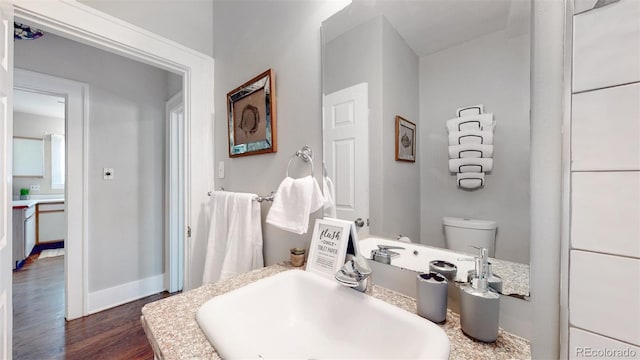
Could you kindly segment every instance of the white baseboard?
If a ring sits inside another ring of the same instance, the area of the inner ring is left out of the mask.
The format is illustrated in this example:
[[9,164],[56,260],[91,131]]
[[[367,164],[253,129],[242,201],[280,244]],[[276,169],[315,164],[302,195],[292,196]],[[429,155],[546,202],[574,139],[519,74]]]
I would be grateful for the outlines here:
[[139,299],[151,295],[161,292],[165,290],[164,281],[164,274],[160,274],[154,276],[105,289],[99,290],[88,294],[87,303],[87,310],[88,314],[92,314],[101,311]]

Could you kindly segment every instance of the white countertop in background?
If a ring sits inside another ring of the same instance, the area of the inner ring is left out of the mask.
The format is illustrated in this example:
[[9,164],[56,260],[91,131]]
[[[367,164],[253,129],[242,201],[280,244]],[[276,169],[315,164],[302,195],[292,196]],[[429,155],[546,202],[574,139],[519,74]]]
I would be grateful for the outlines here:
[[48,198],[32,198],[28,200],[13,200],[12,205],[14,209],[17,208],[24,208],[34,206],[37,204],[48,203],[52,203],[63,202],[65,201],[64,197],[50,198],[46,197]]

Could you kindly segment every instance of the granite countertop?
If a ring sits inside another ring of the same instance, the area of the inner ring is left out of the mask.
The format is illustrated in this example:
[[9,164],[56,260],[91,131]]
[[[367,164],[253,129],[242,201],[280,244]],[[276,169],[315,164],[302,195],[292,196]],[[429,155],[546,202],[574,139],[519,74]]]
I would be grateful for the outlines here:
[[[231,279],[213,284],[207,284],[193,290],[145,305],[142,309],[141,322],[157,359],[221,359],[200,329],[195,319],[195,315],[200,306],[213,297],[233,290],[263,278],[291,269],[287,262],[252,271]],[[458,315],[448,310],[446,323],[440,325],[450,339],[450,359],[530,359],[530,346],[527,340],[500,330],[497,341],[490,344],[474,341],[463,334],[460,328]],[[412,313],[416,313],[415,299],[373,284],[371,295],[375,297]]]
[[530,270],[530,266],[527,264],[518,263],[499,259],[491,258],[490,261],[493,273],[499,276],[503,279],[503,283],[502,294],[506,295],[510,295],[521,298],[527,299],[529,295],[530,284],[529,280]]

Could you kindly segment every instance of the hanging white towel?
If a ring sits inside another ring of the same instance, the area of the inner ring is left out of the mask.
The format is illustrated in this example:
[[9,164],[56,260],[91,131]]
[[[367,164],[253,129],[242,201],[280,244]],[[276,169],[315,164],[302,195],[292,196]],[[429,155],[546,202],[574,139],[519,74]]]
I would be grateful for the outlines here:
[[460,159],[449,159],[449,171],[455,173],[480,172],[491,172],[493,165],[493,159],[489,158],[464,158]]
[[319,186],[316,180],[313,176],[308,176],[303,178],[297,179],[286,177],[279,186],[274,197],[273,203],[266,218],[266,222],[282,229],[288,231],[298,234],[304,234],[308,231],[309,218],[310,214],[320,209],[323,205],[325,201]]
[[473,157],[490,158],[493,156],[493,145],[473,144],[464,144],[460,145],[451,145],[448,150],[450,159],[461,158]]
[[203,283],[215,282],[227,279],[264,266],[262,252],[263,245],[260,210],[260,204],[254,200],[257,195],[244,193],[235,193],[216,191],[212,197],[212,215],[209,236],[205,258],[205,264],[203,278]]
[[466,173],[457,173],[457,183],[458,187],[466,189],[476,189],[484,186],[484,181],[485,173],[468,172]]
[[449,145],[472,144],[476,144],[493,145],[493,131],[467,130],[463,131],[455,131],[449,132],[448,139]]
[[325,200],[323,208],[323,215],[326,217],[337,218],[337,212],[335,200],[335,187],[332,181],[328,176],[323,176],[323,192]]
[[484,127],[493,126],[493,114],[489,113],[474,115],[470,115],[458,117],[447,120],[446,124],[449,131],[476,130],[483,130]]
[[228,233],[228,224],[227,215],[228,217],[227,200],[231,193],[222,191],[214,191],[210,200],[210,206],[211,214],[208,240],[206,249],[205,264],[203,275],[203,283],[217,282],[220,278],[220,274],[225,255]]

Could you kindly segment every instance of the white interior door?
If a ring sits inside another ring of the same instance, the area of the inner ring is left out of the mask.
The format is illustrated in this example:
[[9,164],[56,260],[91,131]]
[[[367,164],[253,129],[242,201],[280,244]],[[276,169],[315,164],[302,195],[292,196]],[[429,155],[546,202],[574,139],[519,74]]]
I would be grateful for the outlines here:
[[166,208],[167,226],[166,232],[167,254],[167,270],[165,287],[171,293],[183,290],[184,284],[184,274],[185,264],[184,259],[185,235],[184,186],[185,173],[184,166],[184,108],[183,93],[181,92],[171,98],[166,104],[167,122],[167,156],[166,195],[168,200]]
[[0,176],[1,180],[0,201],[0,330],[0,358],[5,359],[11,358],[12,320],[12,265],[11,240],[12,224],[10,214],[12,214],[11,200],[12,186],[11,162],[12,156],[12,111],[13,77],[13,9],[12,1],[1,0],[0,5]]
[[368,221],[369,217],[369,164],[368,147],[369,143],[368,128],[369,117],[368,96],[368,83],[362,83],[324,96],[323,103],[323,121],[324,155],[327,168],[327,175],[334,182],[337,218],[354,221],[361,218],[364,225],[358,228],[361,237],[369,233]]

